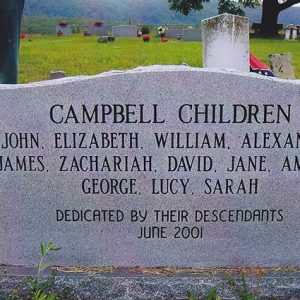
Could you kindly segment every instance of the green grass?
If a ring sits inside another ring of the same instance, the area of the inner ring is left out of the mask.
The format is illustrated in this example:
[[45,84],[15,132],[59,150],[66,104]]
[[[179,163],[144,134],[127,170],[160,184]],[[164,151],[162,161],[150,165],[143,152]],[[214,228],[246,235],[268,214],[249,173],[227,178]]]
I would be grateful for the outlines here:
[[[101,44],[97,43],[97,37],[93,36],[88,37],[84,37],[80,35],[74,35],[65,37],[47,36],[33,36],[31,43],[27,39],[21,40],[20,55],[19,82],[24,83],[49,79],[49,72],[52,70],[63,70],[67,72],[68,76],[97,74],[109,70],[122,70],[131,69],[140,66],[144,66],[156,64],[173,64],[177,65],[184,62],[191,66],[202,67],[202,45],[198,42],[180,42],[175,40],[167,43],[161,43],[158,38],[152,38],[149,43],[145,43],[140,39],[125,39],[117,38],[114,43]],[[256,56],[268,64],[268,55],[272,53],[280,53],[291,52],[293,56],[293,60],[295,65],[297,78],[300,78],[300,42],[292,42],[281,40],[251,39],[251,52]]]

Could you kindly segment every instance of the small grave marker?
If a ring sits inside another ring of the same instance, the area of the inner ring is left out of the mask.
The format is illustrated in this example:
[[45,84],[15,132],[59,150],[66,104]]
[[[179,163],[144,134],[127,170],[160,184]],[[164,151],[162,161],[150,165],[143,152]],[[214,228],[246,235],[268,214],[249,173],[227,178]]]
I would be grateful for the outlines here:
[[295,79],[295,73],[294,66],[292,62],[292,57],[291,53],[286,53],[282,54],[273,54],[269,55],[270,65],[272,70],[276,75],[277,77],[285,79]]

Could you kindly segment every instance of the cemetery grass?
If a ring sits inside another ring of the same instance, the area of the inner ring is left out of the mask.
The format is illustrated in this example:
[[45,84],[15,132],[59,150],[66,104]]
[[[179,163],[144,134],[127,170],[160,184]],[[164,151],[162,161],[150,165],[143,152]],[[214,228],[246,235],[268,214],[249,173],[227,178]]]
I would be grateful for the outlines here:
[[[62,70],[67,72],[68,76],[85,75],[91,75],[111,70],[122,70],[131,69],[140,66],[144,66],[156,64],[171,64],[178,65],[184,63],[196,67],[202,67],[202,45],[198,42],[181,42],[176,40],[172,40],[166,43],[162,43],[159,38],[152,38],[150,42],[146,43],[139,39],[135,39],[117,38],[114,43],[101,44],[97,43],[97,36],[84,37],[80,35],[76,35],[60,37],[52,36],[41,36],[33,36],[31,42],[26,39],[21,40],[20,54],[19,83],[25,83],[39,81],[49,79],[49,72],[52,70]],[[291,52],[292,54],[297,78],[300,79],[300,43],[287,41],[276,39],[256,39],[250,40],[251,50],[252,54],[268,64],[268,55],[272,53],[282,53]]]

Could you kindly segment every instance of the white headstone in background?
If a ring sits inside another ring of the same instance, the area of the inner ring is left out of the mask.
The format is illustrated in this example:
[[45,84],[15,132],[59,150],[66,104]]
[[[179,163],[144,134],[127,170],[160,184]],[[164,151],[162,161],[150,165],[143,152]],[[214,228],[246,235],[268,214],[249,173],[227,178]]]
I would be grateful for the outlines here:
[[228,14],[223,14],[202,21],[203,52],[203,66],[206,68],[221,68],[232,69],[244,72],[249,72],[249,21],[247,18]]
[[298,29],[295,27],[292,32],[292,39],[295,40],[297,39],[298,35]]
[[288,40],[290,39],[291,34],[290,29],[285,29],[285,39]]
[[297,40],[298,34],[298,27],[294,25],[290,24],[292,25],[288,25],[285,29],[285,39],[288,40]]

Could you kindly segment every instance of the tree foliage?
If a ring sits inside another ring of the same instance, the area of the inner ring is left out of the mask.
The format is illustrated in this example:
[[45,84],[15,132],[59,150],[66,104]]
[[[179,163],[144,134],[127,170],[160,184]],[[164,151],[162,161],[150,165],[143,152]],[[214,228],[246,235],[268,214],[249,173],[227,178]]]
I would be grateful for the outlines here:
[[[244,15],[244,11],[243,8],[253,8],[261,4],[262,5],[262,9],[261,28],[260,32],[263,36],[268,37],[274,36],[278,34],[278,26],[277,28],[278,18],[279,14],[284,10],[300,2],[300,0],[284,0],[278,1],[280,0],[218,0],[218,9],[219,13],[225,13],[225,12],[237,15]],[[181,13],[184,15],[188,15],[191,11],[195,10],[199,10],[203,9],[203,4],[209,2],[209,0],[168,0],[169,6],[170,9]]]
[[[255,7],[261,4],[259,0],[240,0],[236,1],[228,0],[218,0],[218,7],[219,13],[228,13],[245,16],[245,14],[242,7],[256,8]],[[169,8],[174,11],[179,12],[185,16],[189,15],[191,11],[195,10],[199,10],[203,9],[203,4],[211,1],[209,0],[168,0],[169,4]]]

